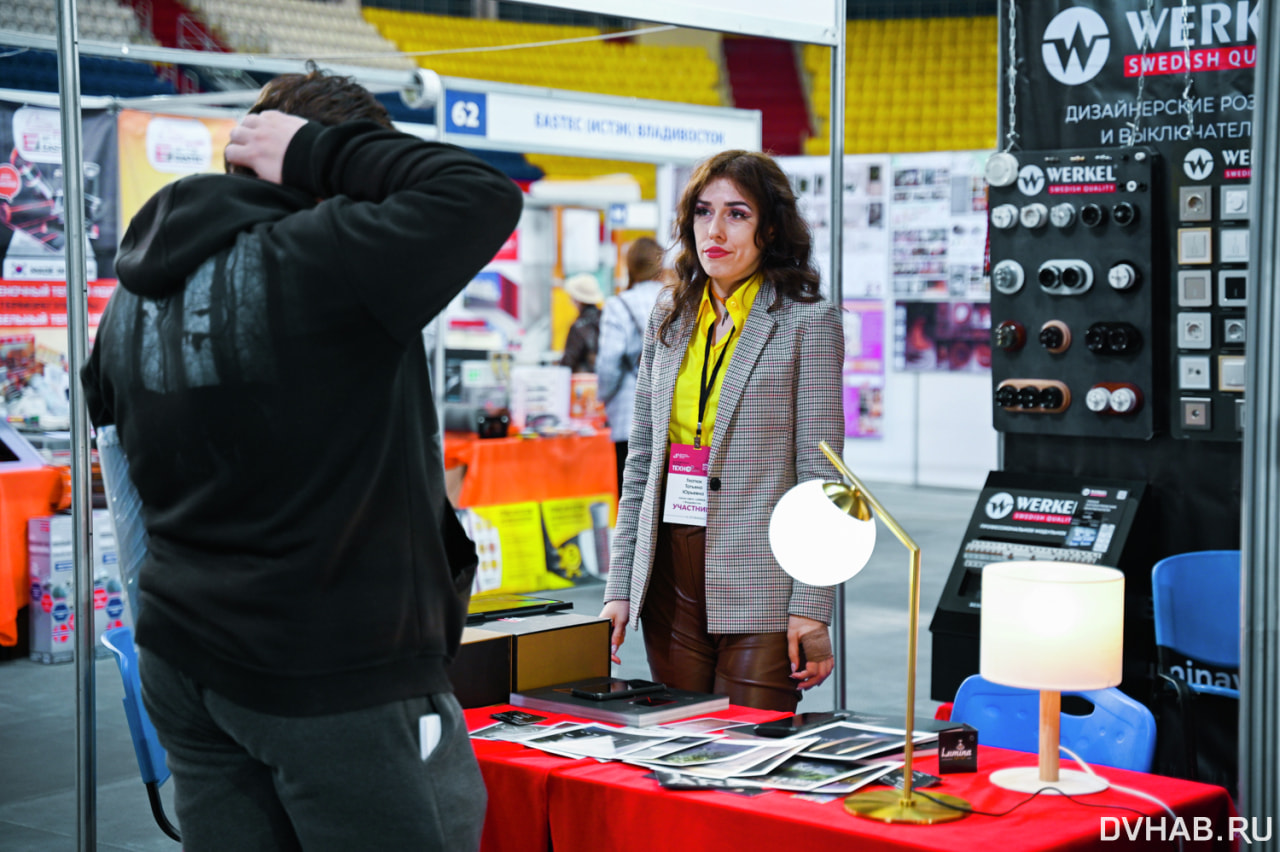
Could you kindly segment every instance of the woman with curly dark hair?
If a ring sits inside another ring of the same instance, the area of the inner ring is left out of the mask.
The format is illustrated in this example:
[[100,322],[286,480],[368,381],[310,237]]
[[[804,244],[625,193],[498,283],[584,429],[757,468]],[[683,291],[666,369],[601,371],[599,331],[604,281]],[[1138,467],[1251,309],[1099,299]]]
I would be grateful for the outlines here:
[[839,477],[817,446],[822,439],[841,452],[844,428],[841,379],[844,345],[839,310],[819,295],[819,278],[810,261],[811,237],[785,174],[767,154],[726,150],[697,166],[677,208],[676,234],[680,248],[674,284],[664,291],[650,318],[638,376],[633,420],[603,615],[613,623],[614,662],[632,616],[640,622],[653,678],[675,688],[727,694],[735,705],[794,711],[803,690],[820,684],[835,665],[828,631],[835,591],[794,582],[773,559],[768,542],[769,515],[780,497],[800,480]]

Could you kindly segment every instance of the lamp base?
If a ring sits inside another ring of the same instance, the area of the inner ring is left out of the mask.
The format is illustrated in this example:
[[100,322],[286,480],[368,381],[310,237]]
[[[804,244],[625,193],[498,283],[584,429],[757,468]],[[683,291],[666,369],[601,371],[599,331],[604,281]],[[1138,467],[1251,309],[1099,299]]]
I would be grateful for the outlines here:
[[902,791],[895,789],[855,792],[846,798],[844,804],[847,811],[856,816],[888,823],[907,824],[934,824],[954,821],[967,816],[971,809],[968,802],[955,796],[938,793],[930,793],[930,798],[913,796],[909,803],[903,804]]
[[1109,782],[1100,776],[1094,774],[1073,770],[1059,770],[1059,780],[1055,782],[1040,780],[1038,767],[1014,767],[995,771],[990,776],[991,783],[1002,788],[1020,792],[1031,793],[1064,794],[1074,796],[1087,795],[1104,791],[1109,788]]

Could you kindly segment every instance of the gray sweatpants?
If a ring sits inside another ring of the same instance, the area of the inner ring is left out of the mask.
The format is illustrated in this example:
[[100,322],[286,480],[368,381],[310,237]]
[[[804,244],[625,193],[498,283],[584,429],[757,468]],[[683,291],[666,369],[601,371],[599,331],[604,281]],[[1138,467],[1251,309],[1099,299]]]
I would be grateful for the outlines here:
[[[465,852],[479,848],[487,795],[458,703],[452,693],[416,698],[356,711],[313,717],[282,717],[251,711],[197,684],[154,654],[139,650],[144,703],[165,749],[174,784],[177,821],[185,852],[350,852],[354,850],[396,849],[417,852]],[[440,716],[441,739],[426,760],[420,759],[419,718],[432,712]]]

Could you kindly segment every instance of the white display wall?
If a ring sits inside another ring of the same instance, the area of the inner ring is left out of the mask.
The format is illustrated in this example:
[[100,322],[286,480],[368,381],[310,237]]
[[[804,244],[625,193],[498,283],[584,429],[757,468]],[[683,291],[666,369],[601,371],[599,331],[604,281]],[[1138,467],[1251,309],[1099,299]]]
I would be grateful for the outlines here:
[[[985,238],[985,203],[980,175],[985,152],[939,152],[901,155],[850,155],[845,158],[843,261],[845,307],[880,302],[883,320],[878,424],[871,435],[851,427],[845,443],[845,460],[857,474],[869,480],[939,487],[980,488],[988,472],[997,467],[998,439],[991,420],[988,289],[981,276]],[[785,157],[778,160],[790,176],[815,237],[815,258],[826,280],[830,245],[828,160],[823,157]],[[962,329],[945,329],[941,317],[966,319]],[[922,325],[926,314],[931,322],[927,330],[909,328],[908,319]],[[846,417],[852,416],[847,392]]]

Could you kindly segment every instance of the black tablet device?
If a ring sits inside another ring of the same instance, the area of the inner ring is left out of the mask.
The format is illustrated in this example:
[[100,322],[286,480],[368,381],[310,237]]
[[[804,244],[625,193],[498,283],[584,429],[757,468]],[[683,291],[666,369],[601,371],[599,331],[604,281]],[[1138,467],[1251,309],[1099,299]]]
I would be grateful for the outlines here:
[[531,615],[573,608],[572,602],[515,594],[498,594],[471,598],[466,624],[475,624],[506,617]]
[[639,679],[625,679],[608,677],[586,683],[581,683],[571,688],[571,694],[578,697],[598,701],[627,698],[664,691],[665,686],[660,683]]
[[827,725],[845,718],[849,714],[837,711],[819,711],[802,713],[770,722],[757,724],[752,732],[757,736],[776,738],[788,737],[808,730]]

